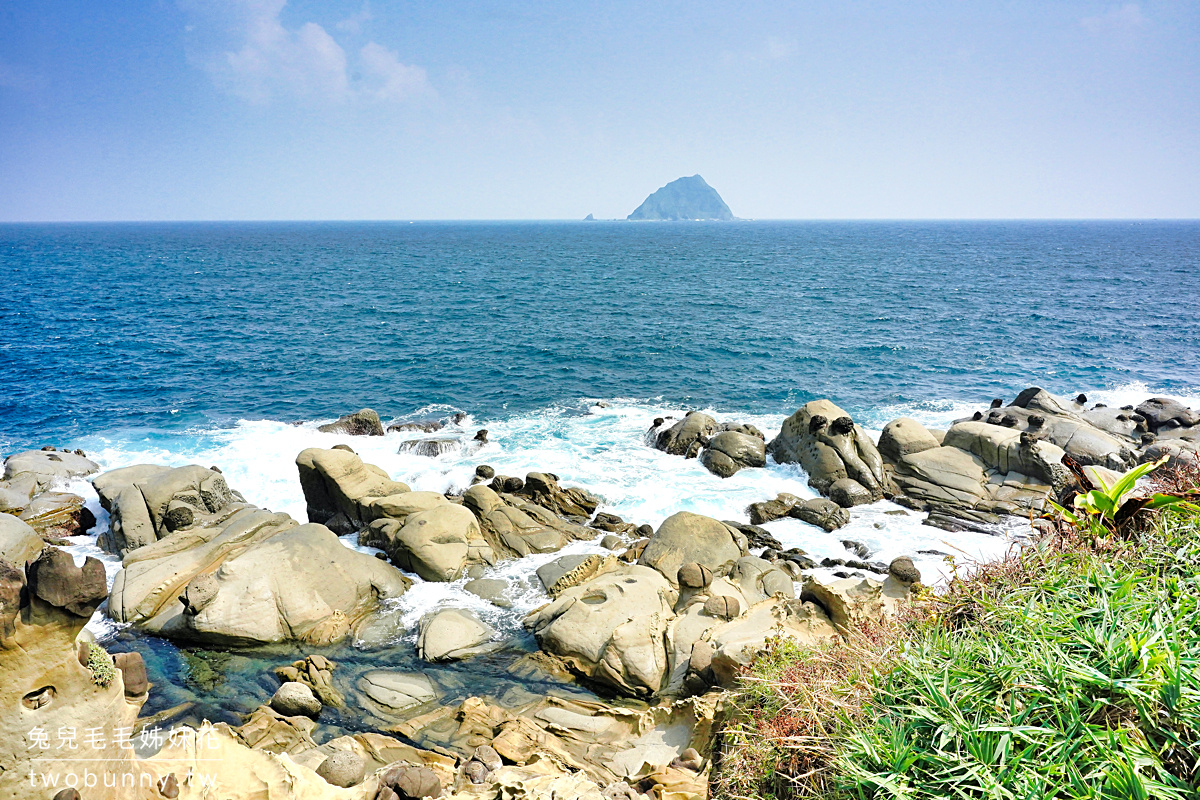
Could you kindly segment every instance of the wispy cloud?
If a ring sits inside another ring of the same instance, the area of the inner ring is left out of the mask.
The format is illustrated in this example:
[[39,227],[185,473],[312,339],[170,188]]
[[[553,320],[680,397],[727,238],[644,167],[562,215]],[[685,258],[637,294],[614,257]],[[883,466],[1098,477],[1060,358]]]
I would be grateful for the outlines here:
[[[280,18],[287,0],[235,0],[222,7],[226,14],[223,24],[234,40],[232,49],[222,48],[202,54],[199,60],[220,88],[251,103],[264,104],[277,99],[300,100],[312,103],[344,103],[363,100],[393,102],[433,92],[424,68],[402,63],[397,53],[371,40],[358,51],[353,63],[346,50],[324,27],[315,22],[306,22],[294,29],[288,28]],[[365,5],[348,27],[338,24],[337,29],[360,31],[362,23],[370,19],[370,7]],[[207,6],[210,16],[214,6]]]
[[335,27],[340,31],[356,34],[361,34],[364,23],[368,23],[374,19],[370,6],[369,0],[366,0],[358,12],[336,23]]
[[1129,34],[1140,30],[1146,26],[1147,21],[1138,3],[1126,3],[1119,6],[1114,6],[1102,14],[1082,18],[1079,23],[1086,30],[1094,34]]

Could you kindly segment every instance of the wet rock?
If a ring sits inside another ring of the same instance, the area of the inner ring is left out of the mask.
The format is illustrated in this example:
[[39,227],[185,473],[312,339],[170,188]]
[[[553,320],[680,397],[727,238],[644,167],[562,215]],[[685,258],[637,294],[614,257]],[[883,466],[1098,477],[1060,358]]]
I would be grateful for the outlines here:
[[745,535],[748,548],[767,548],[782,549],[783,545],[767,530],[756,525],[750,525],[733,521],[725,520],[723,523]]
[[328,756],[318,767],[316,771],[318,775],[331,785],[347,788],[358,784],[363,780],[365,773],[365,764],[362,758],[351,752],[343,750],[337,750]]
[[688,457],[696,457],[703,442],[712,437],[716,430],[716,421],[708,415],[694,411],[688,413],[685,417],[670,428],[658,434],[654,447],[670,454]]
[[726,431],[712,437],[700,456],[700,463],[718,477],[729,478],[742,468],[764,467],[766,454],[765,444],[761,438],[733,431]]
[[870,550],[867,546],[860,542],[852,540],[842,540],[842,545],[848,550],[860,558],[863,559],[869,558],[872,554]]
[[325,433],[331,433],[358,436],[384,436],[383,426],[378,413],[371,409],[365,408],[357,412],[339,417],[335,422],[319,426],[318,431]]
[[544,587],[551,597],[555,597],[567,588],[580,583],[595,574],[603,561],[599,556],[592,554],[562,556],[536,569],[536,574]]
[[619,549],[624,545],[624,541],[620,537],[610,534],[602,538],[600,543],[602,547],[610,551]]
[[490,480],[495,476],[495,470],[490,466],[485,464],[483,465],[478,465],[475,470],[475,475],[477,479],[481,481]]
[[149,687],[148,676],[143,658],[140,653],[134,652],[113,654],[114,665],[121,673],[125,695],[132,698],[147,694]]
[[796,496],[788,493],[781,493],[775,499],[751,504],[746,508],[752,525],[761,525],[768,522],[787,517],[795,506],[803,501]]
[[564,489],[559,485],[557,477],[549,473],[531,472],[526,475],[522,488],[518,492],[532,502],[561,516],[588,518],[594,513],[599,503],[599,498],[582,489],[574,487]]
[[849,508],[859,505],[869,504],[877,499],[870,491],[856,480],[849,478],[843,478],[836,481],[830,486],[828,491],[829,497],[832,501],[843,508]]
[[467,609],[444,609],[425,616],[420,623],[417,645],[418,653],[423,660],[437,662],[459,660],[495,650],[501,644],[493,641],[497,632]]
[[464,590],[473,594],[501,608],[512,608],[512,602],[508,597],[507,593],[509,586],[508,580],[479,578],[467,582],[464,586]]
[[34,496],[18,516],[45,539],[57,539],[84,534],[94,526],[96,521],[91,511],[85,507],[83,498],[77,495],[65,492],[47,491]]
[[1144,402],[1136,408],[1137,413],[1143,417],[1147,426],[1151,432],[1155,433],[1200,425],[1200,414],[1176,400],[1169,398],[1155,397]]
[[850,518],[849,512],[838,503],[824,498],[813,498],[797,504],[791,509],[788,516],[819,527],[827,532],[831,532],[849,524]]
[[273,710],[285,716],[306,716],[316,718],[320,713],[322,705],[307,685],[297,682],[289,682],[281,685],[271,699],[270,705]]

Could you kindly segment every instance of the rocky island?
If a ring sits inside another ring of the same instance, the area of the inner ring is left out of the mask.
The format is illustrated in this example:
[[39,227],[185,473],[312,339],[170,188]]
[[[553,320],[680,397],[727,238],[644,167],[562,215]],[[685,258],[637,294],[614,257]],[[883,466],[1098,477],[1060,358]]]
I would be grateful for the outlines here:
[[715,189],[714,189],[699,174],[689,177],[682,177],[667,184],[653,193],[626,218],[633,221],[652,220],[735,220],[731,211]]

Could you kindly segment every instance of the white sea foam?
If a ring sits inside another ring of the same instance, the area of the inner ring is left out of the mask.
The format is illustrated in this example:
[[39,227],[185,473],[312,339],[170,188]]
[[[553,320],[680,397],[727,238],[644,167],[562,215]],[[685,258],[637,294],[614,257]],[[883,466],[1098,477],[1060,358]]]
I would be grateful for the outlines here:
[[[769,464],[765,469],[747,469],[726,480],[712,475],[698,462],[662,453],[645,444],[644,436],[656,417],[682,416],[686,409],[628,399],[603,402],[582,401],[574,408],[558,407],[499,420],[466,419],[435,433],[393,432],[379,438],[320,433],[317,421],[298,425],[266,420],[241,420],[233,428],[170,434],[86,438],[76,442],[106,469],[141,463],[218,465],[231,485],[250,502],[306,520],[305,504],[294,461],[303,448],[349,444],[365,459],[417,490],[452,491],[468,487],[477,464],[488,463],[500,474],[522,476],[533,469],[557,474],[565,485],[581,486],[602,497],[601,509],[638,524],[656,525],[681,509],[721,519],[746,521],[746,506],[786,492],[805,498],[816,496],[798,466]],[[939,553],[951,554],[958,563],[996,559],[1030,530],[1026,521],[1011,518],[1000,535],[950,533],[921,524],[925,515],[884,502],[852,509],[850,524],[832,534],[790,518],[765,525],[786,547],[801,547],[815,558],[857,558],[840,543],[845,539],[863,543],[872,553],[869,560],[885,562],[898,555],[911,554],[929,583],[940,581],[953,569]],[[398,635],[411,637],[421,615],[448,605],[471,608],[503,633],[517,630],[521,616],[549,599],[532,573],[539,565],[568,552],[602,552],[596,542],[583,542],[556,553],[501,563],[485,576],[508,579],[513,609],[501,610],[462,589],[466,579],[446,584],[427,583],[414,576],[416,586],[393,606]],[[956,401],[887,406],[862,415],[868,429],[899,416],[910,416],[930,427],[943,427],[983,406]],[[435,457],[398,452],[402,442],[425,438],[472,438],[477,428],[488,428],[490,441],[480,449],[455,449]],[[1090,401],[1115,405],[1139,402],[1157,392],[1137,383],[1088,393]],[[752,415],[704,408],[717,419],[753,423],[770,439],[779,431],[784,415]],[[102,558],[111,576],[120,565],[114,557],[99,552],[89,540],[70,547],[78,560],[88,553]],[[84,495],[103,526],[108,520],[86,482],[76,482],[72,489]],[[1189,393],[1182,400],[1200,407],[1200,397]],[[431,406],[421,414],[444,414],[448,409]],[[97,628],[111,633],[111,623],[96,623]],[[352,537],[343,537],[348,546],[357,547]]]

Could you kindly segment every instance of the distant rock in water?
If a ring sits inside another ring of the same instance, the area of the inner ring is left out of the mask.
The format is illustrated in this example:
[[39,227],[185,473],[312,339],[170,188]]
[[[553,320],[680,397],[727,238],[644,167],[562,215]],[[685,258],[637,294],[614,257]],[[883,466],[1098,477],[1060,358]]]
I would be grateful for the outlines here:
[[734,215],[714,188],[708,185],[700,175],[678,178],[651,194],[627,219],[632,220],[734,220]]
[[584,219],[583,221],[595,221],[593,214],[589,213]]

